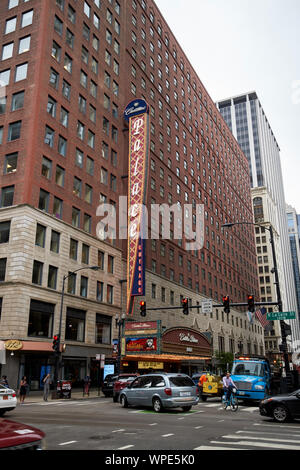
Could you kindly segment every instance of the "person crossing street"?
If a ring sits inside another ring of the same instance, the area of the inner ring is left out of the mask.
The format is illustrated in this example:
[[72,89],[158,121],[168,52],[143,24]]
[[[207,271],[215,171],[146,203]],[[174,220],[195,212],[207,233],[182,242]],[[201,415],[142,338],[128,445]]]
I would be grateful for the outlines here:
[[223,378],[223,388],[226,400],[229,401],[232,391],[233,388],[237,388],[235,384],[231,378],[229,372],[227,372],[225,376]]

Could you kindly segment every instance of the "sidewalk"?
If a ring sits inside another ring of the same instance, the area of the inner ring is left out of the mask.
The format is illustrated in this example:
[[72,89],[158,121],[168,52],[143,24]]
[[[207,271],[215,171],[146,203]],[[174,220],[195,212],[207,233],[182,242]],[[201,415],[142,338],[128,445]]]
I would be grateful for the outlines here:
[[[52,402],[65,400],[67,401],[71,399],[71,400],[80,400],[90,398],[105,398],[105,396],[102,392],[97,389],[91,389],[89,393],[89,395],[84,395],[82,389],[76,389],[78,388],[71,390],[71,397],[70,399],[66,398],[64,398],[52,399],[52,394],[53,390],[51,390],[49,394],[48,401],[49,402],[54,401]],[[43,391],[41,390],[39,391],[30,391],[28,395],[27,395],[25,399],[25,403],[36,403],[43,402]],[[112,400],[112,398],[107,398],[108,400]],[[19,397],[18,399],[18,404],[19,402]],[[100,392],[100,397],[99,395]]]

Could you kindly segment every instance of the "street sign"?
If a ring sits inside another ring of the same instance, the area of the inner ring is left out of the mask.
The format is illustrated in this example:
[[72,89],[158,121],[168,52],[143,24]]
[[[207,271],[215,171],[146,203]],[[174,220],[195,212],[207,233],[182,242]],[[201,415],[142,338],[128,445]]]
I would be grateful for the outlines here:
[[205,300],[201,302],[201,313],[208,314],[212,313],[212,309],[213,305],[212,300]]
[[296,315],[294,311],[290,312],[275,312],[267,313],[267,320],[272,320],[270,321],[279,320],[284,320],[295,319],[296,317]]

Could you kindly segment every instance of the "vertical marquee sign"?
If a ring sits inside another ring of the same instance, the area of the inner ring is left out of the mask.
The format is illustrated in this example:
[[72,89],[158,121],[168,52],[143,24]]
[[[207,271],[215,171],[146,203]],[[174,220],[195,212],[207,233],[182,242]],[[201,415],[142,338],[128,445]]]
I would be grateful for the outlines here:
[[139,99],[129,102],[124,112],[124,117],[129,123],[129,155],[128,196],[128,240],[127,263],[127,315],[132,314],[134,299],[135,296],[145,296],[145,239],[147,235],[144,231],[146,230],[143,208],[146,201],[146,187],[148,168],[149,136],[149,122],[148,105],[144,100]]

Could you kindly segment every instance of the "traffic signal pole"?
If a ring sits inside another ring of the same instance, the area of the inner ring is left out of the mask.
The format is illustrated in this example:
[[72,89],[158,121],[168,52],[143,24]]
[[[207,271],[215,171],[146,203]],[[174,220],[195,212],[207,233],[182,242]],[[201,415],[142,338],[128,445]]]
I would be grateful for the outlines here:
[[[272,226],[271,224],[269,228],[270,236],[270,240],[272,251],[273,260],[274,268],[275,281],[277,297],[277,304],[280,312],[282,312],[282,301],[280,289],[279,278],[278,273],[276,256],[274,243],[274,239]],[[283,320],[280,320],[280,324],[282,341],[283,353],[285,365],[286,374],[290,373],[290,370],[288,354],[285,328]]]
[[[273,229],[271,223],[268,228],[264,224],[260,224],[252,222],[233,222],[231,223],[226,223],[221,226],[226,228],[231,227],[235,225],[251,225],[261,227],[263,227],[270,232],[270,241],[272,253],[274,267],[275,280],[277,299],[276,305],[281,313],[283,308],[281,295],[280,288],[278,272],[276,255],[275,250]],[[286,332],[284,326],[284,321],[280,320],[281,335],[282,341],[282,349],[285,365],[286,374],[290,373],[290,368],[289,364],[287,344],[286,337]],[[274,303],[267,303],[270,305],[274,305]]]

